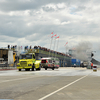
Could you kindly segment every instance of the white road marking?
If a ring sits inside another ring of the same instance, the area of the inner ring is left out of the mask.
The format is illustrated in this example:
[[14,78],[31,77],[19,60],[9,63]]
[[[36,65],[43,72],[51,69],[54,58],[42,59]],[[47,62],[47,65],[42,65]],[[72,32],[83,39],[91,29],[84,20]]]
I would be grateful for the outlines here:
[[63,87],[47,95],[37,100],[43,100],[56,93],[64,89],[65,88],[66,88],[75,83],[81,80],[91,74],[92,73],[89,74],[84,76],[72,82],[67,85],[66,85]]

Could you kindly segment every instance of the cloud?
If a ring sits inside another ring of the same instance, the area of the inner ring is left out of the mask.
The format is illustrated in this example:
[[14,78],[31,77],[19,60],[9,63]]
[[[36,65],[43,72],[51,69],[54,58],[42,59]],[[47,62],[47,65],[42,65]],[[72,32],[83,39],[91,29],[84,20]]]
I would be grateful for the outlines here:
[[64,25],[72,23],[69,21],[67,22],[62,22],[61,25]]
[[9,42],[14,42],[16,38],[11,37],[3,35],[0,35],[0,42],[5,42],[6,44],[9,40]]
[[40,0],[13,0],[15,1],[9,0],[1,0],[0,3],[0,39],[1,37],[0,43],[5,46],[9,43],[9,44],[28,45],[37,45],[44,46],[50,48],[50,38],[48,38],[48,34],[49,36],[53,30],[54,32],[54,34],[60,35],[60,39],[59,37],[60,42],[59,45],[60,45],[58,51],[64,52],[65,51],[64,49],[65,47],[61,44],[65,44],[67,40],[68,42],[68,46],[71,47],[76,46],[77,43],[78,45],[81,41],[85,42],[88,41],[93,44],[93,49],[95,48],[97,51],[100,40],[100,27],[99,19],[100,20],[99,16],[100,14],[99,12],[100,8],[99,4],[100,2],[99,0],[91,0],[93,1],[87,0]]

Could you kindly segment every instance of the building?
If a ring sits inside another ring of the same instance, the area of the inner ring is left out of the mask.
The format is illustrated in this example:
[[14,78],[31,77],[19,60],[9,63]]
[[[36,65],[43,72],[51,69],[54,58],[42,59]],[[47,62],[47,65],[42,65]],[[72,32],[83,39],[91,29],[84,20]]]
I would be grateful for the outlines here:
[[59,58],[60,62],[60,67],[70,67],[71,65],[71,57],[68,55],[60,52],[54,51],[44,47],[38,46],[34,46],[34,48],[28,50],[28,52],[31,52],[29,53],[34,52],[36,56],[36,59],[40,59],[44,57],[55,57]]

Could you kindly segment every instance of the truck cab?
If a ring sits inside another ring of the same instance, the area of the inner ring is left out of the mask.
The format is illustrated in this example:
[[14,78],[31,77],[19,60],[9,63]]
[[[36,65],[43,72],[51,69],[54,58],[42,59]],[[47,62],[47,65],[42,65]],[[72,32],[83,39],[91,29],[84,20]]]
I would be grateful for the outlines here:
[[40,70],[41,68],[40,64],[41,60],[36,60],[35,53],[27,53],[25,54],[20,54],[19,61],[19,63],[17,65],[17,70],[18,68],[20,72],[22,68],[23,69],[26,69],[24,70],[29,71],[31,68],[33,72],[35,70],[33,69]]

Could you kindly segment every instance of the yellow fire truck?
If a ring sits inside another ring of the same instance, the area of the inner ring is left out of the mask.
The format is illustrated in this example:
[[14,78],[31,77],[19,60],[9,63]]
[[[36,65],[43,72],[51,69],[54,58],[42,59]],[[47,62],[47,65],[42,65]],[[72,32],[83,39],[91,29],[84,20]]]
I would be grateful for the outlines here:
[[35,70],[33,69],[40,70],[41,70],[41,60],[36,60],[35,53],[23,53],[25,54],[20,54],[19,61],[19,63],[17,63],[17,70],[18,68],[20,72],[21,70],[22,69],[26,69],[24,70],[29,71],[31,68],[33,72]]

